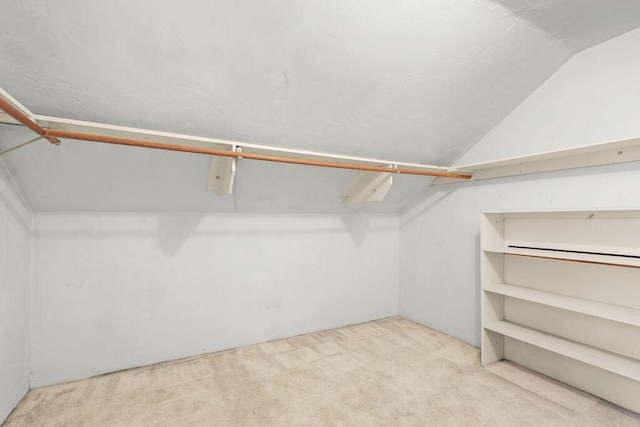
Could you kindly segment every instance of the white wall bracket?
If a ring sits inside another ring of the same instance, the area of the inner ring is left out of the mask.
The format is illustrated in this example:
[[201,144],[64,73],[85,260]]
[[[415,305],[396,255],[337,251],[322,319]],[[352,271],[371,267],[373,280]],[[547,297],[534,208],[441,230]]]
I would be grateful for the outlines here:
[[[237,158],[217,156],[211,156],[208,180],[208,190],[215,191],[220,196],[232,194],[237,167]],[[240,151],[237,147],[233,146],[231,151]]]
[[[388,192],[392,185],[392,178],[393,172],[385,173],[362,171],[358,171],[353,177],[343,192],[343,203],[347,204],[365,202],[382,201]],[[389,169],[395,169],[394,165],[389,165]]]

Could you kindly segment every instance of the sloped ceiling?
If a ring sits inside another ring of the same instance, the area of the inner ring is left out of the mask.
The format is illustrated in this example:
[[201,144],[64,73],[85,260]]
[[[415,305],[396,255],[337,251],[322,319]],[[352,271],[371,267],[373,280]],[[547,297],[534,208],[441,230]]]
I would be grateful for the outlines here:
[[[639,1],[544,1],[497,0],[361,1],[240,0],[173,2],[115,0],[110,2],[10,0],[3,2],[0,18],[0,86],[37,114],[272,145],[440,165],[451,164],[525,98],[576,51],[640,25]],[[397,212],[431,182],[429,178],[398,176],[385,202],[360,205],[341,205],[341,193],[353,172],[247,161],[241,161],[234,196],[217,197],[206,189],[208,159],[204,156],[111,146],[66,140],[58,148],[41,141],[2,158],[35,210],[100,211]],[[3,149],[30,138],[29,132],[15,126],[1,125],[0,145]]]
[[640,20],[640,3],[636,0],[492,0],[497,4],[501,5],[512,14],[528,21],[549,35],[562,42],[571,49],[576,52],[600,43],[629,31],[638,27]]

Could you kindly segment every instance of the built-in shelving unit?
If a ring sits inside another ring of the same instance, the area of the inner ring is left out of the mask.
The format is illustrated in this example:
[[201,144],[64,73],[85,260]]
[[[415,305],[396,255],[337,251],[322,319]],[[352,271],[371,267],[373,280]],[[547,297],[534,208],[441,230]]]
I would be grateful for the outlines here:
[[482,342],[481,361],[483,366],[501,359],[508,359],[640,413],[640,210],[590,211],[491,212],[482,214],[481,234],[482,304]]

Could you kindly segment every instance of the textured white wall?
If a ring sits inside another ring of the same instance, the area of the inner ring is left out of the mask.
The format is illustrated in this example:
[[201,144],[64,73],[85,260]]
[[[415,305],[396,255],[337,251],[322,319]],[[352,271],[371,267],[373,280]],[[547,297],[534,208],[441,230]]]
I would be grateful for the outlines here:
[[[605,167],[597,167],[543,174],[434,187],[427,192],[418,204],[404,214],[401,219],[400,314],[479,346],[479,217],[481,211],[496,210],[640,207],[640,166],[636,163]],[[640,78],[640,29],[576,55],[488,135],[468,152],[457,164],[462,164],[577,146],[640,135]]]
[[34,254],[32,386],[40,386],[180,357],[215,351],[394,315],[398,313],[399,219],[395,216],[338,216],[284,215],[264,216],[173,214],[85,214],[37,213],[35,219]]
[[29,389],[30,353],[30,238],[32,219],[32,213],[19,196],[6,172],[4,165],[0,160],[0,424]]

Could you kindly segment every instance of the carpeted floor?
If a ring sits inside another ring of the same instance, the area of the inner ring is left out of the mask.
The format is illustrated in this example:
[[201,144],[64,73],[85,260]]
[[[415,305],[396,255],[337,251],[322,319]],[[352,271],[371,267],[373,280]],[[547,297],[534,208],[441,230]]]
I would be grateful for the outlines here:
[[384,426],[406,425],[417,426],[543,426],[640,426],[640,416],[507,362],[499,362],[485,369],[479,366],[479,350],[450,337],[400,317],[393,317],[377,321],[119,372],[76,382],[31,390],[6,421],[6,426],[148,426],[152,425],[187,426],[283,425],[310,426],[317,425]]

